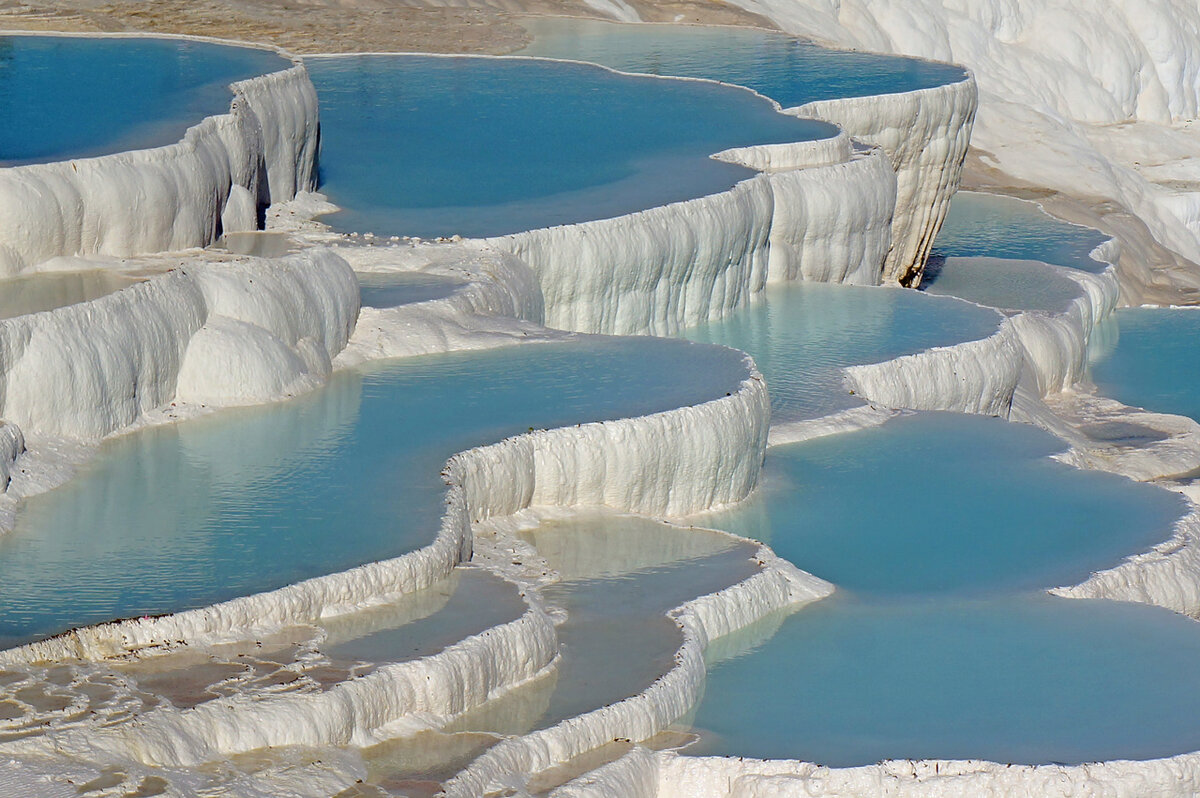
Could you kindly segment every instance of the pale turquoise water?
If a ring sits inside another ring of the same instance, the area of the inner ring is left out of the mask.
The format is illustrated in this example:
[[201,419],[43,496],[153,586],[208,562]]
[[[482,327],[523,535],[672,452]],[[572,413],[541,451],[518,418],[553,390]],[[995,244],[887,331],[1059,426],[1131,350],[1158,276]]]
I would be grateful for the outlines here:
[[532,43],[517,54],[580,60],[602,64],[624,71],[711,79],[749,87],[771,98],[787,108],[818,100],[907,92],[961,81],[966,77],[961,67],[916,59],[828,49],[778,33],[744,28],[723,28],[676,25],[630,25],[578,19],[530,18],[520,22],[535,37]]
[[1118,310],[1109,326],[1110,345],[1091,365],[1091,376],[1102,394],[1128,404],[1159,412],[1178,414],[1200,421],[1200,372],[1196,369],[1200,360],[1200,311],[1183,309],[1128,308]]
[[229,83],[286,68],[292,63],[271,51],[183,40],[142,38],[95,38],[48,36],[0,36],[0,108],[4,108],[4,121],[0,128],[0,167],[27,163],[63,160],[164,145],[179,140],[187,128],[209,115],[227,112],[232,98]]
[[1081,296],[1082,290],[1077,283],[1041,263],[1033,261],[978,257],[946,258],[928,263],[921,287],[927,294],[957,297],[992,307],[1011,310],[1038,310],[1056,313],[1065,311],[1073,299]]
[[761,300],[718,321],[708,323],[684,332],[689,339],[734,347],[749,352],[768,381],[775,421],[817,417],[861,404],[842,384],[844,366],[879,362],[928,349],[986,337],[996,331],[1001,320],[996,312],[951,299],[936,299],[908,290],[797,283],[769,287]]
[[134,284],[137,279],[100,270],[74,272],[50,272],[26,275],[0,280],[0,319],[46,311],[93,300]]
[[339,374],[322,390],[283,404],[233,411],[116,438],[79,476],[62,487],[28,501],[14,531],[0,540],[0,642],[11,645],[77,626],[122,617],[180,610],[276,587],[413,550],[433,540],[442,509],[441,467],[453,452],[536,428],[649,413],[707,400],[737,389],[743,370],[740,353],[669,340],[591,338],[579,342],[396,361],[367,371]]
[[1088,253],[1107,240],[1107,236],[1093,229],[1060,221],[1046,214],[1034,203],[1001,196],[972,192],[959,192],[955,196],[944,224],[934,244],[931,258],[977,256],[1041,261],[1091,272],[1103,271],[1106,266],[1092,259]]
[[322,104],[321,189],[344,210],[324,218],[340,230],[394,235],[479,237],[614,216],[724,190],[753,173],[749,169],[711,160],[709,155],[734,146],[827,138],[836,132],[832,125],[782,116],[767,101],[741,89],[702,83],[617,75],[600,67],[526,59],[414,56],[358,56],[309,59],[308,66]]
[[362,307],[388,308],[445,298],[466,284],[462,281],[447,277],[417,273],[400,272],[402,273],[359,273],[360,297]]
[[710,673],[705,694],[694,721],[702,741],[686,753],[801,759],[836,766],[863,765],[890,758],[977,758],[1022,764],[1075,763],[1114,759],[1148,759],[1200,749],[1200,683],[1193,675],[1200,652],[1200,628],[1195,621],[1159,608],[1125,603],[1060,599],[1042,595],[985,600],[863,602],[844,592],[794,614],[759,650],[717,665]]
[[322,652],[335,662],[360,662],[378,664],[406,661],[433,655],[487,629],[518,620],[528,609],[517,586],[483,569],[458,568],[446,579],[424,590],[404,596],[397,603],[369,608],[327,623],[328,640],[320,646]]
[[757,496],[728,512],[699,518],[698,523],[765,540],[781,556],[840,587],[866,595],[991,593],[1053,587],[1083,581],[1092,571],[1117,564],[1126,555],[1145,550],[1170,537],[1172,525],[1184,512],[1183,502],[1171,492],[1104,473],[1075,469],[1048,459],[1065,447],[1055,438],[1035,427],[984,417],[949,414],[915,414],[869,429],[771,449],[766,462],[768,480]]
[[991,418],[945,414],[913,414],[874,428],[769,450],[766,484],[754,498],[730,511],[695,518],[696,522],[758,537],[800,567],[837,584],[838,593],[783,620],[767,619],[764,635],[748,630],[751,647],[714,661],[691,727],[700,738],[686,753],[801,759],[833,766],[852,766],[903,758],[976,758],[1024,764],[1167,756],[1200,748],[1200,684],[1187,676],[1200,649],[1200,625],[1182,616],[1149,606],[1055,599],[1035,590],[1078,581],[1168,537],[1184,504],[1172,493],[1103,473],[1073,469],[1046,459],[1063,445],[1039,429]]
[[[565,559],[567,579],[542,591],[550,603],[567,609],[567,620],[557,628],[562,656],[555,688],[536,725],[542,728],[640,693],[673,667],[675,655],[683,639],[678,626],[666,613],[689,600],[726,588],[751,576],[758,568],[753,558],[758,547],[734,543],[710,533],[699,533],[636,519],[600,520],[596,522],[567,523],[533,537],[555,570]],[[590,556],[598,538],[604,542],[603,573],[571,574],[571,565],[578,566],[581,547]]]

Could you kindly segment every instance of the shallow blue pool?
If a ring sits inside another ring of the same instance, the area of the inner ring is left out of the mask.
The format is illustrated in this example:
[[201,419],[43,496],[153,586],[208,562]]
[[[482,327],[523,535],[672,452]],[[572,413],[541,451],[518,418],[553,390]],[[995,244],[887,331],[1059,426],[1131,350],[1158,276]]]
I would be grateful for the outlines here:
[[307,61],[322,108],[321,188],[343,210],[325,219],[338,229],[392,235],[481,237],[614,216],[725,190],[753,172],[707,157],[732,146],[817,139],[835,135],[832,125],[779,115],[768,102],[744,90],[703,83],[617,75],[601,67],[534,60],[409,55],[318,58]]
[[439,471],[451,453],[531,429],[642,414],[705,401],[736,389],[743,371],[741,353],[669,340],[591,338],[578,342],[396,361],[368,371],[338,374],[325,389],[287,403],[221,413],[187,423],[151,429],[113,439],[75,480],[29,501],[12,533],[0,538],[0,643],[9,645],[102,620],[197,607],[414,550],[432,540],[440,519],[444,486]]
[[1128,308],[1116,311],[1114,321],[1106,325],[1110,345],[1091,363],[1091,376],[1101,393],[1127,404],[1154,411],[1182,415],[1200,421],[1200,374],[1196,367],[1200,360],[1200,311],[1192,309]]
[[834,766],[864,765],[891,758],[977,758],[1017,764],[1076,763],[1115,759],[1151,759],[1200,749],[1200,682],[1193,677],[1200,650],[1200,624],[1183,616],[1146,605],[1060,599],[1043,595],[972,601],[915,601],[863,602],[844,592],[787,617],[779,631],[752,653],[715,665],[694,721],[701,740],[685,753],[802,759]]
[[816,575],[863,595],[934,594],[974,594],[1053,587],[1083,581],[1092,571],[1116,565],[1124,556],[1145,550],[1170,537],[1172,525],[1184,512],[1183,502],[1171,492],[1104,473],[1079,470],[1048,459],[1064,447],[1057,439],[1034,427],[984,417],[949,414],[920,414],[894,419],[883,426],[771,449],[767,461],[768,482],[752,499],[727,512],[702,517],[699,523],[764,540],[780,555]]
[[910,58],[823,48],[783,34],[747,28],[674,25],[630,25],[578,19],[537,18],[520,21],[535,39],[517,54],[589,61],[624,71],[711,79],[749,87],[789,108],[818,100],[907,92],[961,81],[966,77],[962,67]]
[[951,257],[929,262],[920,289],[931,295],[953,296],[991,307],[1009,310],[1036,310],[1058,313],[1064,312],[1074,299],[1082,295],[1082,288],[1059,270],[1049,268],[1042,262],[984,257]]
[[972,192],[958,192],[953,199],[945,222],[934,243],[931,258],[977,256],[1040,261],[1096,273],[1104,270],[1107,266],[1092,259],[1089,253],[1109,238],[1095,229],[1059,221],[1045,213],[1034,203],[996,195]]
[[760,301],[731,313],[727,318],[697,327],[683,333],[692,340],[734,347],[749,352],[768,381],[775,422],[821,416],[861,404],[843,385],[843,367],[878,362],[930,348],[984,338],[995,332],[1001,320],[996,312],[952,299],[927,297],[909,290],[797,283],[769,287]]
[[240,80],[288,68],[292,63],[272,51],[177,39],[131,38],[91,38],[67,36],[0,36],[0,108],[4,108],[4,122],[0,127],[0,167],[27,163],[62,160],[165,145],[179,140],[187,128],[209,115],[228,112],[232,97],[227,85]]

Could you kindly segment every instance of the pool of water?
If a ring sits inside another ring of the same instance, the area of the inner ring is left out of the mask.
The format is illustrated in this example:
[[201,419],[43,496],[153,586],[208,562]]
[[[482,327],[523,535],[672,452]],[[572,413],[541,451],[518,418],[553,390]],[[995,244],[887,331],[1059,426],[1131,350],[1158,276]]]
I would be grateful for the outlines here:
[[944,224],[934,243],[931,258],[958,257],[988,257],[1024,260],[1035,260],[1095,273],[1103,271],[1106,265],[1092,259],[1089,253],[1107,240],[1107,236],[1093,229],[1060,221],[1044,213],[1035,203],[991,194],[960,191],[954,197]]
[[603,517],[545,525],[530,537],[552,567],[565,575],[565,580],[542,590],[548,601],[567,610],[567,620],[558,627],[562,656],[555,689],[536,727],[544,727],[630,697],[645,689],[674,666],[674,656],[683,640],[678,627],[665,613],[689,600],[732,585],[756,573],[755,546],[733,542],[711,532],[675,528],[643,519]]
[[1195,365],[1200,362],[1200,311],[1189,309],[1127,308],[1118,310],[1105,326],[1106,345],[1098,348],[1091,366],[1091,376],[1101,393],[1129,405],[1142,407],[1153,411],[1183,415],[1200,421],[1200,378]]
[[522,734],[636,695],[672,667],[681,640],[678,627],[664,613],[695,597],[733,585],[753,573],[755,548],[714,532],[669,526],[649,519],[586,511],[565,520],[550,521],[521,534],[564,580],[542,590],[548,600],[569,613],[558,629],[561,658],[554,673],[508,693],[459,718],[442,730],[387,742],[362,751],[370,771],[369,781],[399,795],[433,795],[440,784],[505,735]]
[[0,319],[4,319],[51,310],[96,299],[139,282],[138,278],[97,270],[93,271],[39,273],[0,280]]
[[702,739],[686,753],[801,759],[834,766],[864,765],[891,758],[977,758],[1017,764],[1076,763],[1115,759],[1151,759],[1200,749],[1200,682],[1192,676],[1200,648],[1200,624],[1156,607],[1115,602],[1066,600],[1040,595],[968,601],[863,601],[842,592],[788,617],[776,634],[754,652],[714,665],[694,723]]
[[487,571],[471,568],[458,568],[446,579],[424,590],[403,596],[397,601],[321,622],[327,636],[320,650],[334,662],[360,662],[378,664],[411,660],[435,654],[487,629],[516,620],[526,612],[527,607],[516,586]]
[[361,305],[365,307],[386,308],[439,299],[448,297],[467,283],[453,278],[419,273],[373,273],[358,273]]
[[618,75],[601,67],[536,60],[407,55],[316,58],[307,61],[322,104],[321,188],[342,210],[325,219],[339,230],[394,235],[480,237],[609,217],[724,190],[753,173],[748,169],[709,159],[709,155],[734,146],[827,138],[837,131],[828,124],[779,115],[767,101],[745,90],[703,83]]
[[1082,290],[1078,284],[1040,262],[983,257],[953,257],[933,259],[928,265],[920,288],[928,294],[952,296],[996,308],[1011,310],[1037,310],[1055,313],[1062,312],[1069,307],[1070,302],[1082,294]]
[[767,460],[768,481],[755,497],[731,510],[699,517],[696,522],[767,541],[779,555],[843,588],[870,595],[991,593],[1071,584],[1170,537],[1172,525],[1184,512],[1184,503],[1173,493],[1104,473],[1079,470],[1048,459],[1064,447],[1057,439],[1036,428],[984,417],[949,414],[915,414],[866,430],[770,449]]
[[520,347],[508,350],[407,359],[335,376],[326,388],[283,404],[223,412],[189,422],[154,428],[112,439],[73,481],[27,502],[14,531],[0,539],[0,642],[10,646],[80,625],[122,617],[181,610],[275,587],[413,550],[431,541],[438,527],[444,489],[439,472],[451,453],[531,429],[637,415],[705,401],[737,389],[743,367],[740,352],[667,340],[590,338],[571,343]]
[[206,116],[227,112],[232,98],[228,88],[229,83],[290,67],[291,62],[271,51],[176,39],[0,35],[0,108],[4,109],[4,124],[0,126],[0,167],[36,162],[55,161],[165,145],[179,140],[186,129]]
[[818,417],[861,404],[843,385],[843,370],[846,366],[879,362],[926,349],[987,337],[997,330],[1001,318],[994,311],[947,298],[934,299],[908,290],[799,283],[769,287],[761,300],[724,318],[684,332],[691,340],[728,345],[751,353],[770,388],[774,422]]
[[745,86],[774,99],[786,108],[820,100],[914,91],[964,80],[966,74],[960,67],[916,59],[828,49],[778,33],[747,28],[670,25],[630,25],[578,19],[530,18],[520,21],[533,37],[531,44],[516,54],[580,60],[602,64],[622,71],[712,79]]

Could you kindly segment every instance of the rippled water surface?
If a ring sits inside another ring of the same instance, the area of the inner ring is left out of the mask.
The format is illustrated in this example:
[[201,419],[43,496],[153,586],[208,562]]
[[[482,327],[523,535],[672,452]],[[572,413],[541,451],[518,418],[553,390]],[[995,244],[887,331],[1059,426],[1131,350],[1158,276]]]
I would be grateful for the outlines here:
[[0,36],[0,108],[4,108],[4,122],[0,126],[0,167],[33,162],[62,160],[165,145],[180,140],[186,129],[206,116],[228,112],[232,98],[228,83],[291,67],[291,62],[271,51],[179,39],[127,38],[90,38],[66,36]]

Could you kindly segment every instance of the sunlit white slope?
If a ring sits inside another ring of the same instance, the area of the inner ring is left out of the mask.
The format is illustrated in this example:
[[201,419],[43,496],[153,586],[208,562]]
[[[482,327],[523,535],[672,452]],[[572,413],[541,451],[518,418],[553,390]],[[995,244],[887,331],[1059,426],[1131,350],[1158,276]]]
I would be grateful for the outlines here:
[[962,63],[974,71],[981,97],[972,143],[988,166],[995,166],[1012,177],[1081,198],[1113,201],[1142,219],[1158,242],[1191,261],[1200,259],[1200,132],[1188,125],[1200,109],[1200,6],[1186,0],[736,0],[738,5],[772,19],[785,30],[848,47],[915,55]]

